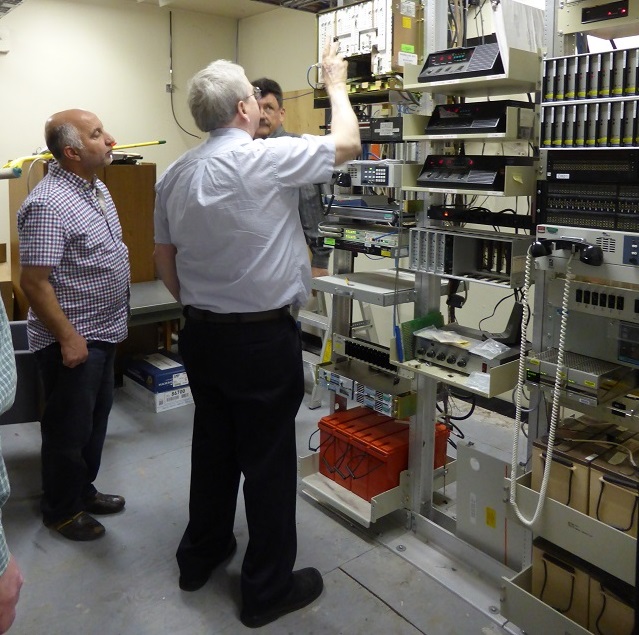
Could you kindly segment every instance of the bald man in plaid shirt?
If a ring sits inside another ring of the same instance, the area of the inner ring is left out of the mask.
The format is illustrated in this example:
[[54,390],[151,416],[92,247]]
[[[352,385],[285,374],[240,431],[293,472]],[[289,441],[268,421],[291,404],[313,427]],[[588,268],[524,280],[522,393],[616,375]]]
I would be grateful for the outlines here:
[[124,497],[99,493],[93,483],[98,473],[113,398],[115,346],[127,336],[130,273],[128,255],[116,209],[106,187],[95,175],[96,170],[111,164],[114,141],[95,114],[81,110],[66,110],[50,117],[45,126],[46,143],[54,157],[47,174],[26,199],[18,213],[21,273],[20,284],[31,305],[28,316],[29,349],[34,352],[43,380],[46,404],[41,423],[42,439],[42,510],[44,524],[71,540],[86,541],[102,537],[106,528],[90,514],[113,514],[125,507]]

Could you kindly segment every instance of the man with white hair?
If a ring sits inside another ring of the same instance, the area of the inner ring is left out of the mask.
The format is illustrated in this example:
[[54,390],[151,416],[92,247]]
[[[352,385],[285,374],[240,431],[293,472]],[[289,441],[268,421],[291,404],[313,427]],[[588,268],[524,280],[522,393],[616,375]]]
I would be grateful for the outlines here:
[[297,468],[295,418],[303,397],[304,383],[300,336],[290,310],[304,305],[309,295],[311,276],[306,244],[298,212],[298,191],[302,185],[329,181],[335,166],[360,154],[359,127],[347,95],[346,63],[332,42],[325,52],[322,69],[332,111],[331,135],[253,139],[260,123],[259,89],[252,87],[241,66],[219,59],[195,75],[189,87],[189,105],[197,126],[211,136],[170,166],[156,185],[155,232],[155,259],[158,273],[175,298],[184,305],[185,325],[178,341],[195,403],[189,513],[189,522],[177,552],[181,589],[193,591],[205,585],[213,569],[231,556],[237,546],[233,528],[241,474],[249,536],[241,574],[242,606],[240,618],[246,627],[259,627],[310,603],[322,593],[323,579],[315,567],[293,571],[297,548],[296,520]]

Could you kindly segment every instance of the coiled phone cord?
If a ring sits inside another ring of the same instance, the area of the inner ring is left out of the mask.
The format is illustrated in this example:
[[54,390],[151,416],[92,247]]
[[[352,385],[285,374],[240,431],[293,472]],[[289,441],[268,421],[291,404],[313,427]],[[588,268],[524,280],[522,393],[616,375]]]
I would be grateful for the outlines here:
[[528,298],[533,258],[529,247],[526,260],[523,294],[522,335],[522,341],[519,359],[518,378],[515,395],[515,405],[516,409],[511,463],[510,482],[510,494],[509,501],[519,521],[527,527],[531,527],[536,523],[540,516],[544,506],[549,481],[557,422],[559,413],[559,401],[563,371],[569,299],[571,282],[575,277],[571,270],[572,253],[567,263],[561,308],[561,317],[557,355],[557,361],[548,434],[546,459],[537,506],[532,518],[526,518],[518,507],[516,500],[516,479],[518,464],[518,454],[519,432],[521,426],[522,404],[522,394],[525,376],[526,338],[529,313]]

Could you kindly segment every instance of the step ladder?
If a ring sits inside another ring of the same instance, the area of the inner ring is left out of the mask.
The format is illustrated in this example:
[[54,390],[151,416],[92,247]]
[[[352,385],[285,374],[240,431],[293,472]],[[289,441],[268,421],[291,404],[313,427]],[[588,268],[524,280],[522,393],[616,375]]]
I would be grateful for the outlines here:
[[[297,319],[300,326],[304,325],[316,328],[322,332],[322,344],[319,356],[309,351],[303,351],[303,361],[309,365],[313,373],[315,380],[308,405],[309,409],[319,408],[322,404],[322,393],[324,389],[317,383],[316,368],[318,364],[330,361],[332,353],[332,334],[330,326],[331,320],[323,292],[317,290],[318,306],[316,311],[300,310]],[[369,304],[361,301],[357,301],[362,319],[351,324],[351,332],[353,336],[357,336],[375,343],[379,343],[378,337],[373,318],[372,310]]]

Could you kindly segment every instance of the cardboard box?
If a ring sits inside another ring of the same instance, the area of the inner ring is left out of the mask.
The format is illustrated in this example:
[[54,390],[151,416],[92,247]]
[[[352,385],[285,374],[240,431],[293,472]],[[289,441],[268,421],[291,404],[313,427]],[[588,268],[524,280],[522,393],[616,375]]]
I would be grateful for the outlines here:
[[[589,507],[589,474],[591,462],[609,449],[609,445],[598,445],[597,441],[609,434],[616,428],[611,425],[602,425],[584,416],[577,419],[568,419],[558,428],[553,453],[553,459],[547,491],[548,497],[587,515]],[[532,474],[531,486],[533,490],[540,491],[546,460],[547,436],[533,441]]]
[[421,3],[411,0],[395,0],[392,4],[392,21],[393,25],[392,42],[392,69],[398,71],[403,71],[405,64],[418,64],[422,57],[422,8]]
[[169,352],[151,354],[139,359],[132,359],[123,371],[125,375],[155,394],[188,386],[188,379],[183,364],[178,356]]
[[590,576],[585,563],[566,551],[542,539],[536,538],[533,544],[532,579],[532,591],[533,595],[581,626],[588,629],[589,609]]
[[603,635],[628,634],[633,632],[634,624],[634,608],[633,604],[634,588],[628,584],[604,575],[592,575],[590,581],[589,630],[596,635]]
[[122,388],[125,393],[138,401],[153,411],[157,413],[193,403],[193,400],[190,388],[188,384],[171,390],[167,390],[160,392],[153,392],[137,381],[126,375],[123,378],[123,384]]
[[636,457],[639,450],[639,438],[632,437],[621,442],[619,447],[613,447],[592,462],[590,474],[590,496],[589,515],[604,523],[609,525],[636,538],[638,525],[637,516],[637,507],[639,503],[639,479],[635,468],[630,459],[630,454]]

